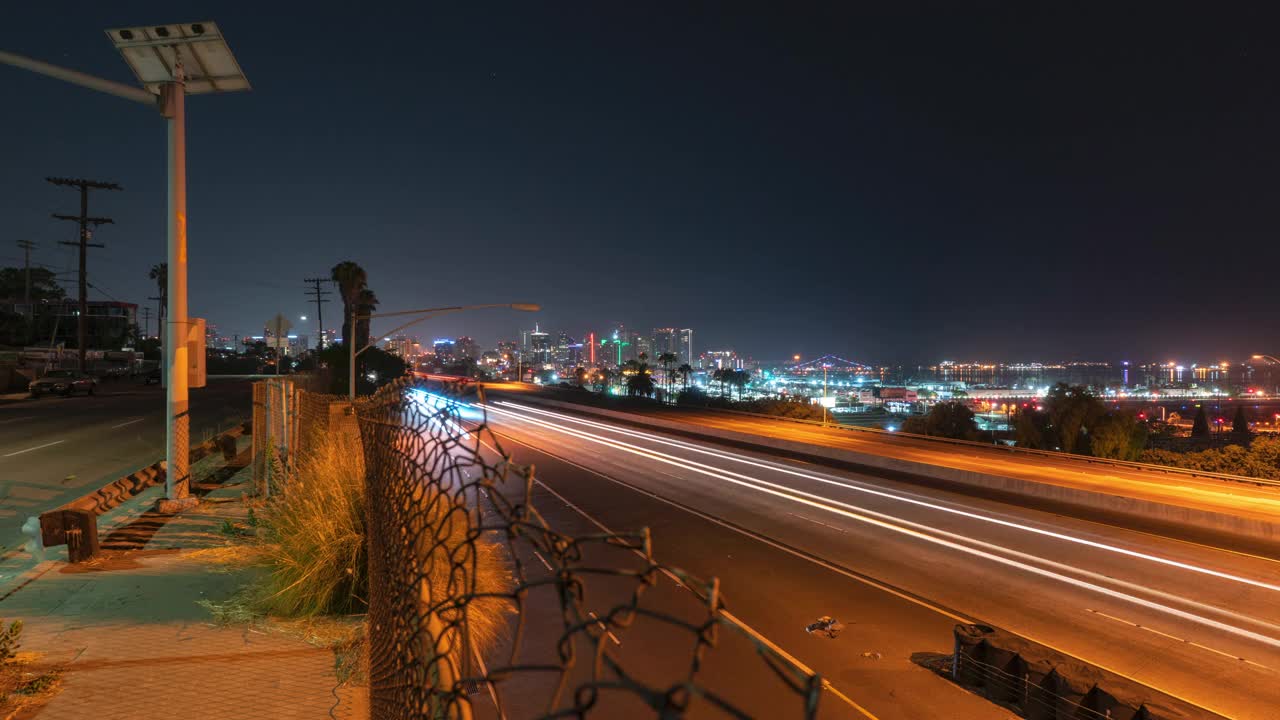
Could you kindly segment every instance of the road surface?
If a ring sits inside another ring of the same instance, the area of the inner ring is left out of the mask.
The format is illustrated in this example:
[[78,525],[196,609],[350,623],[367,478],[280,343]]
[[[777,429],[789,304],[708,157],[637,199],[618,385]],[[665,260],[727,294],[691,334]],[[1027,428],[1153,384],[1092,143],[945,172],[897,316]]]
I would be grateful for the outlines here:
[[[910,662],[913,653],[949,652],[953,623],[977,619],[1023,635],[1229,717],[1271,719],[1280,700],[1280,566],[1275,559],[1165,537],[1082,518],[1066,518],[1034,510],[696,442],[505,400],[493,401],[488,418],[517,457],[538,461],[542,480],[571,503],[612,528],[652,527],[661,558],[703,576],[720,575],[730,609],[881,718],[952,717],[927,704],[950,690]],[[822,614],[848,620],[851,628],[838,640],[820,643],[799,629]],[[992,718],[1003,712],[989,704]]]
[[[6,554],[26,541],[20,530],[26,518],[53,508],[102,486],[106,483],[165,457],[165,391],[157,385],[145,386],[136,381],[101,382],[95,396],[45,397],[0,405],[0,548],[0,554]],[[212,380],[206,388],[191,389],[191,437],[194,444],[247,418],[251,408],[251,385],[243,380]]]

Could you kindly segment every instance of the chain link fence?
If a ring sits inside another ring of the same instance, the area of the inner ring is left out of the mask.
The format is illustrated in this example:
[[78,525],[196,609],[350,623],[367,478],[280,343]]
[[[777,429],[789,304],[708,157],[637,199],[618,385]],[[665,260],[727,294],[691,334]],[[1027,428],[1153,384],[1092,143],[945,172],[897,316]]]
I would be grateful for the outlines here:
[[[823,680],[772,648],[728,614],[716,580],[705,581],[657,561],[647,529],[631,533],[566,533],[550,525],[537,505],[547,500],[533,468],[513,463],[487,425],[482,406],[459,396],[463,389],[407,379],[385,387],[355,407],[366,460],[370,590],[368,623],[371,718],[555,717],[816,717]],[[768,685],[769,702],[759,702]]]

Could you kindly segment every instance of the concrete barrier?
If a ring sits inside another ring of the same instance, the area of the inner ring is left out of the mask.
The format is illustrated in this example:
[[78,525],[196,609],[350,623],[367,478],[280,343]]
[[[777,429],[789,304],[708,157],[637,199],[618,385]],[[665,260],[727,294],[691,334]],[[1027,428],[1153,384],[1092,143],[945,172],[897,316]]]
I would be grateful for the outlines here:
[[[78,562],[90,559],[98,550],[96,518],[154,485],[163,483],[166,478],[166,463],[162,460],[110,482],[98,489],[40,515],[38,519],[39,544],[41,548],[69,544],[69,561]],[[235,454],[235,439],[248,431],[249,424],[245,423],[191,448],[189,461],[192,465],[218,451],[229,461]]]
[[692,424],[561,401],[521,396],[513,400],[519,403],[571,411],[576,414],[596,416],[634,426],[656,429],[693,439],[701,439],[833,467],[920,484],[923,480],[930,485],[971,493],[979,489],[984,496],[999,500],[1034,499],[1040,507],[1069,515],[1073,509],[1088,509],[1111,516],[1136,519],[1161,527],[1193,527],[1218,535],[1280,544],[1278,521],[1259,517],[1243,517],[1228,513],[1030,480],[955,468],[729,430],[697,426]]

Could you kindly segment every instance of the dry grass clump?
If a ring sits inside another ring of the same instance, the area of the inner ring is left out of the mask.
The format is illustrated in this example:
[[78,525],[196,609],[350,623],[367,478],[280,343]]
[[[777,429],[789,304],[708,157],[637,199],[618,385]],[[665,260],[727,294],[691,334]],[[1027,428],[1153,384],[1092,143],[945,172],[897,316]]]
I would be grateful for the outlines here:
[[321,614],[345,614],[363,612],[367,604],[367,565],[365,528],[364,461],[359,438],[346,433],[333,433],[298,462],[290,478],[280,486],[258,515],[263,543],[262,559],[270,566],[257,604],[267,613],[287,617],[303,617]]

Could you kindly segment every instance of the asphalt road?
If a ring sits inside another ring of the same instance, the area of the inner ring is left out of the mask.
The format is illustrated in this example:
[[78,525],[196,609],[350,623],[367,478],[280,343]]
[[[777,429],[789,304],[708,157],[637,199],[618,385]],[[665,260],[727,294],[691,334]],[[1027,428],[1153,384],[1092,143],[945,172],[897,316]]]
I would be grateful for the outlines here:
[[[719,575],[731,611],[881,718],[1002,717],[1003,710],[988,704],[975,716],[964,696],[910,662],[913,653],[949,652],[953,623],[974,618],[1016,632],[1232,718],[1273,719],[1280,700],[1280,567],[1275,560],[1080,518],[1067,518],[1035,510],[696,442],[507,401],[495,401],[488,417],[517,458],[537,462],[543,482],[567,501],[612,529],[652,527],[660,558],[703,576]],[[832,615],[850,624],[845,636],[830,642],[805,635],[801,627],[821,615]]]
[[[0,404],[0,546],[5,554],[26,541],[20,530],[25,519],[67,502],[117,478],[163,459],[165,448],[164,390],[157,385],[145,386],[134,380],[101,383],[95,396],[50,397]],[[212,380],[208,386],[191,390],[191,437],[196,443],[247,418],[251,405],[251,383],[238,380]]]

